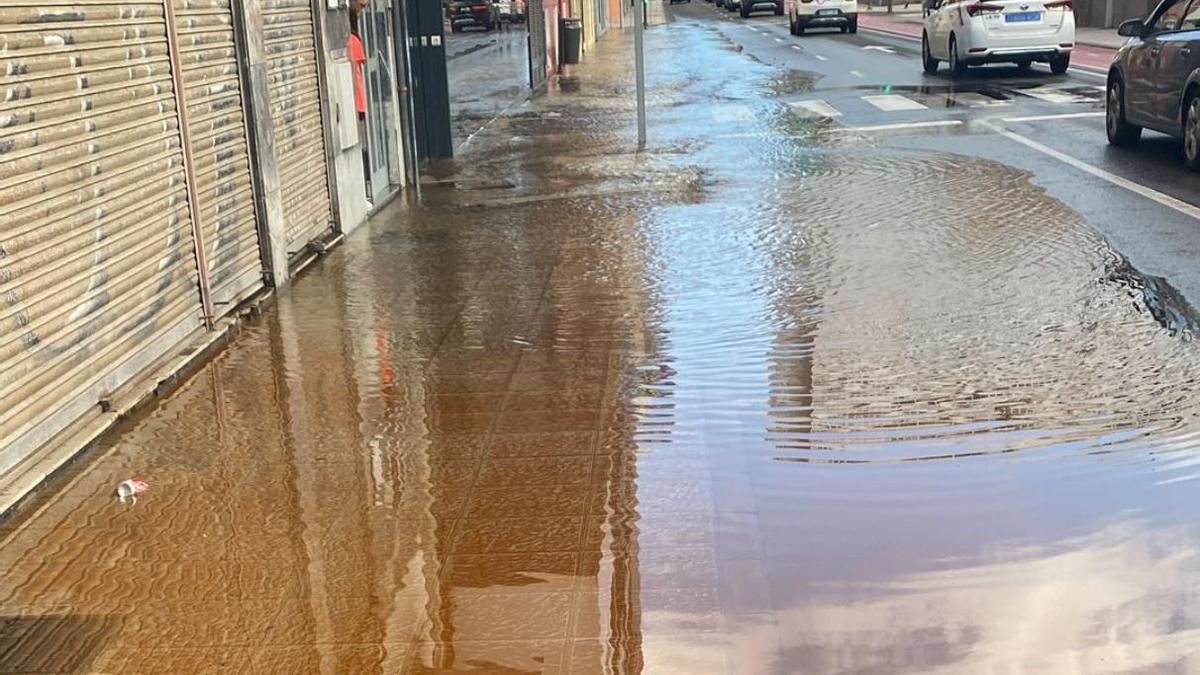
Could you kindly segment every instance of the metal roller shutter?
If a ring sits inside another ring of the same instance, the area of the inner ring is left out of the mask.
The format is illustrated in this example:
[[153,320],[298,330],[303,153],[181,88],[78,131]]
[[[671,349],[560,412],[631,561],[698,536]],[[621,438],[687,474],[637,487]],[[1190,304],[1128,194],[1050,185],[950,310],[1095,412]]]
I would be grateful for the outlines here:
[[196,183],[194,189],[212,299],[217,314],[228,311],[248,295],[263,286],[263,278],[239,70],[230,0],[173,0],[183,86],[186,105],[192,165]]
[[168,54],[164,8],[161,3],[44,0],[34,3],[0,5],[0,302],[0,473],[65,426],[96,406],[103,393],[113,390],[202,325],[184,168]]
[[276,159],[280,177],[284,215],[287,222],[288,253],[296,253],[308,243],[331,229],[332,215],[326,170],[326,160],[312,10],[308,0],[263,0],[265,43],[269,64],[268,73]]

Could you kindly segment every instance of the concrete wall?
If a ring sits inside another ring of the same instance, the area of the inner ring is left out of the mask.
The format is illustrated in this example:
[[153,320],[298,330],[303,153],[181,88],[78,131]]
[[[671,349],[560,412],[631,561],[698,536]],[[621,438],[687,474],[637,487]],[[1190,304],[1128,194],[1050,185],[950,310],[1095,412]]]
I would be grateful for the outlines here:
[[1075,9],[1077,27],[1114,28],[1119,25],[1122,21],[1133,18],[1145,18],[1157,6],[1157,2],[1152,0],[1076,0]]

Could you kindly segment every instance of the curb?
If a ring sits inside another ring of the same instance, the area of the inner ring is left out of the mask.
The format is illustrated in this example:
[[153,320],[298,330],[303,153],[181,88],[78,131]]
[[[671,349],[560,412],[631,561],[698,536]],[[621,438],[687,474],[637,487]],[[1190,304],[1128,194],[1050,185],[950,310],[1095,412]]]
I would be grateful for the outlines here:
[[7,523],[40,495],[59,487],[59,482],[75,465],[99,457],[91,457],[95,449],[123,425],[149,409],[152,403],[176,391],[205,365],[227,347],[245,324],[261,315],[273,302],[276,296],[273,288],[264,288],[246,301],[232,314],[222,319],[215,330],[199,332],[170,352],[176,358],[158,362],[147,369],[144,375],[111,399],[99,402],[96,415],[79,420],[47,443],[43,448],[16,467],[0,492],[0,524]]
[[[154,403],[176,391],[227,347],[248,323],[260,318],[278,299],[277,288],[264,287],[241,303],[227,315],[219,320],[212,331],[198,330],[111,397],[97,402],[95,414],[77,420],[10,471],[0,486],[0,527],[17,517],[41,495],[59,489],[76,465],[102,458],[93,452],[104,442],[121,431],[123,427],[151,409]],[[289,286],[300,278],[305,270],[343,242],[343,234],[335,232],[325,240],[310,244],[302,258],[295,260]]]

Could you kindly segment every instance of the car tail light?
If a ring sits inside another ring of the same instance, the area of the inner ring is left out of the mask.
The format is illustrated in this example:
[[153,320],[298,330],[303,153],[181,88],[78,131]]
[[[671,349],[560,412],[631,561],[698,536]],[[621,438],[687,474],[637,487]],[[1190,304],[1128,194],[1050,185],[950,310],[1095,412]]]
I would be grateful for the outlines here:
[[1067,11],[1073,10],[1073,4],[1072,0],[1053,0],[1053,1],[1045,3],[1044,7],[1047,9],[1061,9]]
[[975,2],[965,7],[967,14],[972,17],[978,16],[982,14],[997,13],[1001,12],[1003,8],[998,5],[988,4],[981,2]]
[[472,10],[476,12],[480,12],[487,11],[488,8],[487,5],[474,5],[473,7],[472,5]]

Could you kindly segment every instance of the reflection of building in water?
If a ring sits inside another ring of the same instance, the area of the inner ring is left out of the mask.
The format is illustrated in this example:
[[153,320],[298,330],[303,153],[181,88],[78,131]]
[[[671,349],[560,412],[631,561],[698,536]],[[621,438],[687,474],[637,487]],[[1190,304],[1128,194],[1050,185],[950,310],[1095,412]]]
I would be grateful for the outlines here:
[[[31,642],[14,651],[30,669],[123,671],[127,659],[169,649],[176,670],[192,671],[201,663],[249,663],[259,670],[309,672],[401,672],[411,665],[532,670],[566,660],[624,673],[640,670],[642,624],[636,436],[665,409],[638,405],[648,383],[668,398],[669,385],[637,368],[664,361],[639,239],[595,253],[599,216],[548,233],[526,223],[546,216],[515,208],[508,219],[425,224],[349,242],[346,253],[312,269],[272,315],[247,328],[234,345],[55,492],[28,512],[31,524],[4,532],[0,602],[43,619],[37,632],[81,625],[78,646],[46,639],[74,661],[48,660]],[[135,508],[111,501],[112,487],[132,474],[147,478],[152,488]],[[65,617],[107,617],[101,622],[50,620]]]
[[[494,669],[538,670],[558,659],[587,664],[583,673],[609,666],[619,672],[637,671],[626,664],[640,663],[634,432],[635,422],[626,411],[628,326],[640,322],[629,296],[643,286],[623,275],[629,253],[613,246],[604,257],[585,244],[599,225],[589,218],[562,227],[555,237],[527,224],[543,218],[521,209],[506,220],[475,229],[460,223],[460,243],[449,247],[463,252],[462,312],[440,347],[427,379],[431,414],[439,421],[431,436],[434,447],[478,446],[481,458],[436,462],[432,481],[442,493],[469,490],[448,543],[438,549],[449,560],[441,580],[440,607],[426,611],[433,621],[414,657],[427,668],[480,663]],[[517,647],[496,640],[550,639],[549,645]]]

